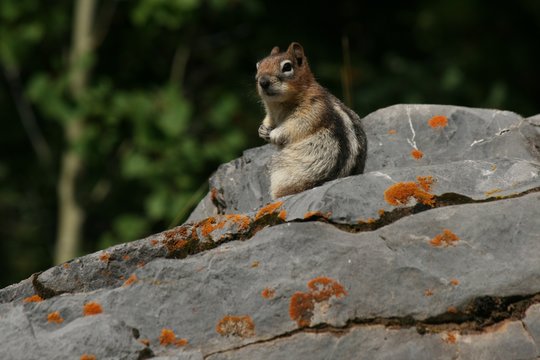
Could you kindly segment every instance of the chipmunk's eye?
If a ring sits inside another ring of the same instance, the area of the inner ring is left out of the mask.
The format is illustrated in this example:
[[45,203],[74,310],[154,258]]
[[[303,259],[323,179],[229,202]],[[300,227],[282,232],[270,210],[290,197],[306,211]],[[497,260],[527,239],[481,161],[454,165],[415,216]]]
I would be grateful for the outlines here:
[[293,72],[292,64],[291,61],[287,60],[286,60],[281,63],[281,71],[286,75],[291,75]]

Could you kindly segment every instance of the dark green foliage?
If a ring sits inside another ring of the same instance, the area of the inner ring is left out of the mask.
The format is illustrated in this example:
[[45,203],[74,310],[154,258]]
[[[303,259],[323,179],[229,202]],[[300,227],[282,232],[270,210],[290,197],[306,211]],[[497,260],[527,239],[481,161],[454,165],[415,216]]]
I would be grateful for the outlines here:
[[[71,43],[73,1],[4,0],[0,1],[0,67],[3,73],[0,85],[1,126],[0,139],[0,287],[50,266],[56,231],[57,212],[56,191],[60,160],[66,146],[63,130],[70,118],[86,118],[83,138],[74,146],[84,159],[84,168],[77,185],[79,200],[86,212],[84,251],[92,251],[120,242],[133,240],[182,222],[206,190],[206,179],[218,165],[239,155],[243,149],[261,144],[256,130],[263,115],[253,84],[256,61],[265,56],[275,44],[283,49],[292,41],[301,41],[319,82],[343,99],[343,36],[347,37],[350,45],[352,105],[362,117],[378,108],[397,103],[438,103],[512,110],[527,116],[540,112],[539,64],[540,7],[536,1],[490,2],[459,0],[403,2],[397,1],[361,2],[350,0],[338,2],[306,2],[246,0],[177,0],[99,1],[96,16],[96,51],[77,65],[91,70],[87,91],[76,101],[69,92],[68,54]],[[32,144],[16,103],[17,95],[27,100],[46,148]]]

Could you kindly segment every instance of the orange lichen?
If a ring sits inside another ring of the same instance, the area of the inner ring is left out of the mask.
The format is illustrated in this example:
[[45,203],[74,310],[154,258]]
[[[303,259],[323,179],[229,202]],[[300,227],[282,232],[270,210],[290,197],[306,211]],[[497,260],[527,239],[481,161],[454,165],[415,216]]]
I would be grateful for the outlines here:
[[278,202],[271,203],[265,206],[258,211],[255,217],[255,221],[263,217],[264,216],[269,215],[275,212],[283,205],[283,201],[276,201]]
[[381,217],[385,214],[385,210],[383,209],[379,209],[378,212],[379,217]]
[[143,338],[138,340],[139,342],[147,347],[151,346],[150,345],[150,340],[146,338]]
[[438,115],[439,116],[435,116],[428,120],[428,125],[433,128],[441,127],[446,127],[448,124],[448,120],[446,116]]
[[125,255],[121,258],[125,261],[128,261],[131,257],[129,255]]
[[457,279],[454,278],[450,280],[450,284],[454,286],[455,286],[459,285],[460,281]]
[[172,344],[176,340],[176,336],[173,330],[171,329],[163,328],[159,337],[159,341],[161,345],[168,345]]
[[271,299],[275,297],[275,290],[271,288],[266,288],[261,292],[261,296],[266,299]]
[[316,303],[328,301],[332,297],[340,298],[347,295],[347,292],[343,286],[337,281],[327,277],[318,277],[309,281],[307,285],[309,289],[308,293],[300,292],[296,292],[291,298],[289,308],[289,315],[292,320],[296,321],[299,327],[309,326],[311,324],[311,320]]
[[413,149],[411,152],[411,156],[415,159],[417,160],[421,159],[424,155],[425,154],[421,151],[417,149]]
[[170,345],[174,345],[178,347],[184,346],[188,344],[188,340],[184,338],[177,338],[173,330],[171,329],[163,328],[160,335],[159,340],[160,344],[166,346]]
[[251,219],[249,216],[241,214],[230,214],[217,217],[210,217],[201,221],[194,226],[194,230],[193,234],[196,234],[196,229],[200,229],[202,237],[207,237],[216,230],[224,228],[228,224],[232,223],[237,225],[239,231],[245,231],[249,230],[251,223]]
[[287,214],[286,210],[281,210],[278,215],[278,218],[284,221],[286,221]]
[[106,252],[103,252],[99,257],[99,259],[103,262],[108,263],[110,260],[110,254]]
[[318,277],[309,281],[307,285],[311,292],[317,302],[327,301],[332,296],[338,297],[346,296],[347,293],[344,287],[339,283],[337,281],[327,277]]
[[458,311],[456,307],[455,306],[451,306],[447,308],[447,312],[452,314],[456,314]]
[[80,360],[96,360],[96,356],[91,354],[83,354],[82,356],[81,354]]
[[387,133],[390,135],[393,135],[397,133],[397,130],[393,129],[389,129]]
[[136,274],[132,274],[124,283],[123,286],[128,286],[138,281]]
[[450,333],[447,333],[443,340],[447,343],[451,344],[455,344],[457,341],[457,334],[453,332],[448,332]]
[[227,315],[220,320],[216,326],[216,330],[220,335],[225,336],[235,336],[244,338],[251,337],[255,335],[255,326],[251,317],[247,315],[239,316],[235,316]]
[[37,295],[32,295],[34,296],[26,297],[23,301],[24,303],[39,302],[43,301],[43,298],[41,296]]
[[229,221],[230,221],[238,225],[238,229],[241,231],[245,231],[249,229],[251,222],[251,220],[249,216],[241,214],[230,214],[225,216],[228,222]]
[[428,289],[424,291],[424,296],[428,297],[433,295],[434,294],[433,290],[429,289]]
[[145,266],[145,262],[143,261],[139,261],[136,266],[138,267],[136,268],[141,268]]
[[50,323],[54,323],[59,324],[63,322],[64,320],[61,316],[59,311],[54,311],[56,312],[49,313],[47,316],[47,321]]
[[159,241],[155,239],[151,239],[153,240],[150,240],[150,244],[155,247],[156,246],[158,245]]
[[[186,239],[188,236],[188,226],[180,226],[175,228],[168,230],[163,233],[165,238],[165,242],[169,242],[175,240],[182,239]],[[150,242],[153,244],[154,239]],[[157,245],[157,239],[156,241],[155,239],[156,243]]]
[[183,338],[178,338],[180,339],[177,339],[174,343],[175,346],[180,347],[185,346],[189,343],[187,339]]
[[423,180],[418,183],[412,182],[400,182],[392,185],[385,190],[384,195],[385,201],[394,206],[405,205],[413,198],[418,202],[427,205],[434,206],[435,200],[434,195],[425,190],[427,185],[424,179],[428,178],[428,177],[417,178]]
[[436,235],[434,238],[430,240],[430,244],[434,246],[439,246],[444,245],[449,246],[458,241],[459,241],[459,237],[449,230],[447,229],[443,229],[443,233]]
[[214,217],[210,217],[200,222],[197,226],[201,228],[201,234],[205,237],[206,237],[215,230],[220,229],[225,225],[225,221],[217,222],[216,218]]
[[313,296],[311,293],[296,292],[291,298],[289,308],[289,314],[292,320],[296,321],[299,327],[305,327],[310,325],[315,303]]
[[167,247],[169,250],[170,251],[180,250],[184,248],[189,242],[187,240],[181,239],[174,239],[176,240],[171,240],[167,242]]
[[70,268],[71,265],[69,263],[65,263],[62,265],[64,269],[66,269]]
[[417,182],[424,191],[429,192],[431,191],[431,187],[432,185],[435,181],[432,176],[418,176],[417,178]]
[[253,261],[250,266],[252,268],[257,268],[260,264],[260,262],[258,261]]
[[84,316],[88,316],[95,315],[99,314],[103,312],[103,310],[100,304],[96,302],[92,301],[85,304],[84,303],[83,312]]

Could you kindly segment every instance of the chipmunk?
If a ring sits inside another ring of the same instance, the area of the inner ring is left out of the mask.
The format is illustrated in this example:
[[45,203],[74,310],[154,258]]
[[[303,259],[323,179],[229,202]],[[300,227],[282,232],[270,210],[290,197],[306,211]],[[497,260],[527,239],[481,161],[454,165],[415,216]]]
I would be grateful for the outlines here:
[[366,157],[367,141],[359,116],[317,83],[309,67],[303,48],[299,43],[293,42],[284,53],[277,46],[272,49],[270,55],[258,62],[256,78],[258,93],[262,100],[266,113],[258,132],[260,137],[278,147],[279,151],[271,160],[269,165],[270,179],[270,194],[273,199],[307,190],[330,180],[363,172]]

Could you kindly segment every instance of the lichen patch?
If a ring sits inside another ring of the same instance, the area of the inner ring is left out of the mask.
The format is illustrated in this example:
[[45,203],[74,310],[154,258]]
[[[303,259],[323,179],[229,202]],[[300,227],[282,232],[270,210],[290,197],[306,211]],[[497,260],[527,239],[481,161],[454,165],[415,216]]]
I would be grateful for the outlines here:
[[233,336],[237,337],[246,338],[253,337],[255,334],[255,326],[251,317],[247,315],[235,316],[231,315],[227,315],[220,320],[216,326],[216,331],[222,336]]

